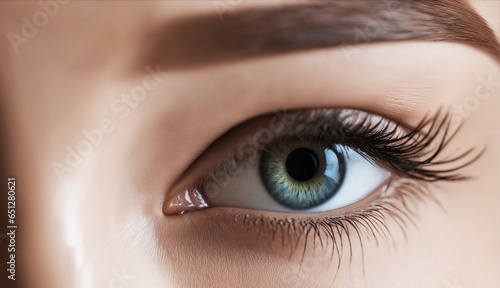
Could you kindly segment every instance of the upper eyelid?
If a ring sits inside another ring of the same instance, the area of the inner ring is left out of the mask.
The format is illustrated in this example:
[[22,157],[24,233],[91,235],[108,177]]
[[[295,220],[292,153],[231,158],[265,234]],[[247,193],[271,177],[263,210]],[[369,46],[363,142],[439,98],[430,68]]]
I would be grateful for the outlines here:
[[[243,168],[247,159],[237,159],[236,149],[245,141],[258,133],[260,129],[269,129],[269,121],[274,118],[272,113],[243,122],[220,137],[201,153],[201,156],[194,160],[168,190],[167,199],[177,191],[189,188],[201,187],[205,183],[212,180],[214,176],[230,167]],[[463,152],[464,158],[457,157],[440,162],[434,158],[427,163],[429,154],[419,152],[412,157],[421,157],[418,159],[392,158],[396,163],[386,163],[388,157],[375,154],[368,154],[375,162],[400,176],[421,178],[421,180],[459,180],[468,178],[461,174],[461,169],[467,166],[479,158],[481,154],[474,150]],[[407,128],[401,127],[401,123],[393,121],[385,117],[358,110],[338,108],[323,108],[319,109],[308,109],[289,111],[283,111],[294,118],[290,123],[292,128],[274,136],[282,136],[288,133],[292,135],[303,132],[305,128],[294,127],[294,123],[304,122],[303,120],[315,115],[320,118],[324,117],[326,113],[338,113],[338,111],[352,111],[363,115],[380,119],[384,122],[404,129],[401,135],[407,136],[413,133],[418,137],[426,135],[423,129],[407,124]],[[438,115],[429,114],[420,124],[425,123],[435,124],[439,119]],[[398,170],[400,160],[406,161],[412,165],[405,168],[411,170]],[[455,169],[448,171],[440,170],[442,163],[447,164],[453,163]],[[398,149],[397,137],[392,136],[389,143]],[[258,158],[261,147],[251,147]],[[414,146],[407,145],[405,150],[395,150],[413,152]],[[442,151],[435,151],[435,147],[428,150],[433,153],[442,154]],[[313,131],[309,125],[303,125],[309,132]],[[280,115],[283,119],[283,114],[275,113],[274,120]],[[219,147],[222,142],[226,150]],[[238,129],[248,126],[252,129]],[[358,147],[361,153],[365,147]],[[258,125],[254,125],[256,121],[260,121]],[[444,116],[449,115],[444,112]],[[447,139],[437,139],[443,141]],[[415,173],[412,169],[417,169]],[[369,134],[364,136],[371,137]],[[348,145],[353,148],[357,147]]]

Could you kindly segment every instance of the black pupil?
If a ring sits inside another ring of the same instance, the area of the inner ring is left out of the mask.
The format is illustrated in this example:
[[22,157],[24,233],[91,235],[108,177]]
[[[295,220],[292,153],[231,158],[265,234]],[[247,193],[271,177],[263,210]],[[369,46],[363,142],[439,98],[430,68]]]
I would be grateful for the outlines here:
[[288,156],[286,161],[286,165],[287,171],[292,178],[299,181],[305,181],[309,180],[315,176],[318,171],[318,165],[319,160],[317,155],[312,151],[308,149],[304,148],[300,148],[291,152]]

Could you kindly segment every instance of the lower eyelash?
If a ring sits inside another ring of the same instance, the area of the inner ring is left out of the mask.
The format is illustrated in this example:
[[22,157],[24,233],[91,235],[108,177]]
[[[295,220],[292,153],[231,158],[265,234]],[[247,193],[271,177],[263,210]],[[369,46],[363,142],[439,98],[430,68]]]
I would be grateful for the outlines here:
[[[330,264],[337,256],[337,273],[341,266],[343,252],[349,249],[349,262],[352,262],[354,237],[359,242],[361,259],[364,264],[364,241],[375,241],[377,248],[382,240],[387,244],[395,247],[396,243],[387,225],[388,221],[394,221],[407,242],[407,229],[411,226],[418,228],[415,220],[418,216],[418,203],[428,201],[432,202],[444,210],[438,199],[434,197],[429,189],[430,184],[420,180],[397,178],[387,184],[379,199],[362,209],[342,215],[319,218],[300,218],[289,217],[283,218],[252,214],[244,215],[243,223],[256,230],[257,239],[265,238],[265,240],[278,241],[285,247],[290,248],[290,255],[297,252],[302,252],[301,258],[303,262],[309,243],[313,243],[312,250],[316,249],[318,244],[323,249],[331,247]],[[302,239],[303,247],[298,246]]]

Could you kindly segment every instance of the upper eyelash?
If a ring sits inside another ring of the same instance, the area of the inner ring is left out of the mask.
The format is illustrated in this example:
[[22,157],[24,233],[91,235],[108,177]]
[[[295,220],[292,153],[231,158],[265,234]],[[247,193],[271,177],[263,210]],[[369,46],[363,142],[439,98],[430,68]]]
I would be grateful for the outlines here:
[[[443,151],[460,130],[461,125],[452,131],[450,114],[439,111],[432,116],[424,118],[417,126],[407,133],[397,134],[401,127],[383,118],[373,125],[369,124],[370,119],[366,118],[356,119],[357,124],[347,130],[347,144],[356,150],[368,160],[372,157],[379,160],[379,165],[389,167],[394,172],[403,177],[431,182],[444,180],[451,181],[464,180],[469,177],[458,173],[461,169],[475,162],[482,154],[484,150],[475,153],[473,148],[467,150],[457,156],[447,159],[438,160]],[[456,165],[452,168],[438,169],[440,165]],[[429,149],[431,145],[438,145],[435,150]]]
[[[461,127],[459,126],[452,131],[450,114],[439,111],[433,115],[426,117],[410,131],[388,119],[382,117],[377,121],[372,120],[377,116],[362,111],[332,108],[333,109],[320,109],[300,110],[291,112],[291,122],[276,138],[299,135],[303,137],[315,138],[325,143],[340,144],[350,147],[359,153],[369,161],[383,167],[388,168],[394,173],[402,177],[432,182],[443,180],[451,181],[464,180],[469,176],[459,174],[460,170],[476,161],[482,155],[483,149],[478,152],[471,148],[452,158],[438,160],[443,150],[457,134]],[[205,177],[199,180],[196,186],[200,187],[211,180],[212,175],[216,174],[230,167],[244,167],[247,160],[246,156],[233,152],[210,173]],[[439,169],[440,165],[456,165],[450,168]],[[431,149],[430,145],[436,145],[436,150]],[[257,149],[259,153],[263,150],[263,146]]]

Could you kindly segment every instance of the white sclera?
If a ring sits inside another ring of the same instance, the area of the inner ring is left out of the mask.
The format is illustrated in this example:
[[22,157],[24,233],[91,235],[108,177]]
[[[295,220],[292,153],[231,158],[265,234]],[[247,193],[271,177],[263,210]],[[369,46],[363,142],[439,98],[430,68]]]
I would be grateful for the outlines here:
[[[324,203],[312,208],[304,210],[297,210],[291,209],[277,202],[267,191],[261,180],[259,172],[258,165],[249,166],[242,170],[236,175],[229,178],[229,181],[214,181],[218,188],[218,193],[212,198],[208,198],[209,205],[213,207],[235,207],[246,208],[256,210],[262,210],[282,212],[321,212],[334,210],[355,203],[364,198],[376,190],[389,176],[389,172],[382,168],[372,164],[358,153],[349,148],[338,148],[344,151],[345,163],[345,176],[340,188],[335,195]],[[332,150],[326,150],[327,168],[324,175],[331,176],[336,172],[336,167],[328,167],[328,163],[336,163],[335,159],[336,155]],[[228,175],[223,175],[227,179]]]

